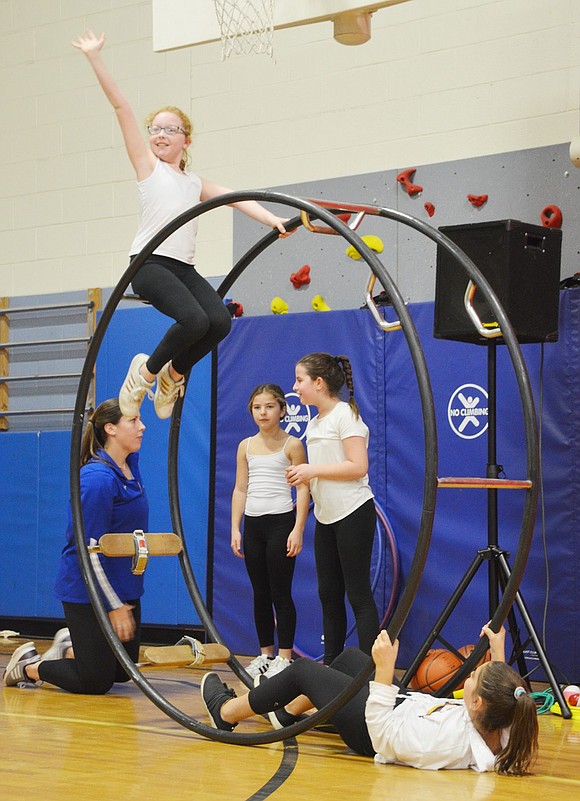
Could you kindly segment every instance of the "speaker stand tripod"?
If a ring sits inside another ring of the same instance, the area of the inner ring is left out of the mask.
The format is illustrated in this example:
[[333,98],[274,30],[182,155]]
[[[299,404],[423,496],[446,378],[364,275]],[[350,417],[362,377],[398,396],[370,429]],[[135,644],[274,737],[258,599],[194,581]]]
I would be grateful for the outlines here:
[[[507,560],[508,553],[501,549],[498,542],[498,517],[497,488],[487,488],[487,522],[488,542],[485,548],[478,550],[472,562],[433,627],[412,663],[403,676],[402,682],[406,687],[436,639],[451,650],[455,650],[440,634],[443,627],[482,565],[488,563],[488,584],[489,620],[493,616],[499,604],[499,592],[504,589],[510,577],[510,570]],[[560,707],[563,717],[569,719],[572,715],[558,683],[521,594],[517,592],[515,602],[528,634],[528,639],[522,647],[513,606],[507,615],[508,626],[513,646],[513,661],[517,661],[520,674],[525,677],[527,670],[524,654],[525,644],[532,642],[556,700]],[[496,368],[496,341],[490,340],[487,344],[488,412],[488,459],[486,477],[490,479],[498,479],[502,468],[497,463]],[[444,695],[455,687],[454,680],[450,679],[438,692]]]

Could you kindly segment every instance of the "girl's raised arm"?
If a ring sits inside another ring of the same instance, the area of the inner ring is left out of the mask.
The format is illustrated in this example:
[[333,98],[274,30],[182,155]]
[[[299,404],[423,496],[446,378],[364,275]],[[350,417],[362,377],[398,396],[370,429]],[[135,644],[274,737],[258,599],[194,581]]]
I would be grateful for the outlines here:
[[490,655],[491,661],[496,661],[505,662],[505,641],[506,631],[503,625],[498,632],[493,632],[488,623],[483,626],[480,633],[480,637],[486,635],[488,638],[490,646]]
[[[251,218],[264,225],[277,229],[282,237],[289,236],[283,224],[288,221],[275,215],[256,201],[241,201],[230,205]],[[231,189],[221,186],[202,178],[202,186],[201,201],[212,199],[228,193],[232,191]]]
[[101,51],[105,42],[104,32],[98,37],[88,28],[84,33],[79,35],[70,43],[85,55],[95,74],[99,83],[116,114],[123,135],[126,151],[136,173],[137,180],[142,180],[150,175],[155,165],[155,157],[144,140],[131,106],[107,68],[101,56]]
[[385,629],[379,632],[372,648],[371,654],[376,667],[375,680],[378,683],[389,685],[393,684],[395,666],[398,652],[399,643],[396,639],[393,643]]

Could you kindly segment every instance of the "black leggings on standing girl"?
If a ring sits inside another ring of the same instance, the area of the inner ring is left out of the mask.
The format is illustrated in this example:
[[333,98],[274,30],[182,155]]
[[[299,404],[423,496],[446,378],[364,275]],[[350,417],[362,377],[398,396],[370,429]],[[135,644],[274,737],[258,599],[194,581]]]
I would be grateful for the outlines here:
[[[295,567],[295,557],[288,557],[286,553],[287,539],[295,524],[295,516],[293,511],[281,514],[269,514],[252,517],[246,514],[244,524],[244,551],[247,571],[252,585],[254,597],[254,616],[260,647],[265,648],[274,644],[274,631],[277,623],[278,641],[278,649],[292,649],[296,627],[296,610],[291,593],[293,576]],[[276,612],[276,622],[274,618],[273,607]]]
[[323,612],[323,626],[325,642],[324,653],[324,664],[330,664],[344,648],[347,630],[347,619],[345,601],[345,592],[354,613],[360,649],[370,655],[372,646],[379,630],[379,618],[370,583],[371,558],[376,524],[374,501],[370,499],[348,516],[332,524],[316,523],[314,543],[319,595]]

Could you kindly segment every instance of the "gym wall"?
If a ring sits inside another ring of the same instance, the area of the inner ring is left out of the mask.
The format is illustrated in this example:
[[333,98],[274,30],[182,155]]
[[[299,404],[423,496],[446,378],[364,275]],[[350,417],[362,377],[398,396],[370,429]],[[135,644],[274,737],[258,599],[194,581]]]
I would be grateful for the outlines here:
[[[196,129],[191,156],[196,172],[221,185],[241,189],[297,184],[420,167],[416,181],[427,189],[417,206],[430,199],[438,208],[434,221],[441,225],[442,192],[455,186],[455,176],[448,173],[436,197],[420,166],[567,143],[578,134],[578,108],[580,4],[563,0],[414,0],[375,13],[372,40],[360,47],[343,47],[332,39],[332,22],[275,32],[275,59],[259,56],[222,60],[220,43],[160,53],[152,51],[152,10],[150,0],[7,0],[0,7],[0,97],[18,129],[0,155],[0,296],[32,295],[114,285],[125,268],[128,246],[136,228],[138,204],[134,179],[112,111],[87,64],[69,42],[86,27],[108,34],[104,57],[142,121],[152,109],[171,103],[190,111]],[[227,209],[208,216],[200,228],[199,265],[205,276],[227,273],[232,251],[232,214]],[[460,193],[489,193],[491,200],[508,185],[500,176],[493,188],[462,184]],[[391,183],[386,205],[393,205]]]

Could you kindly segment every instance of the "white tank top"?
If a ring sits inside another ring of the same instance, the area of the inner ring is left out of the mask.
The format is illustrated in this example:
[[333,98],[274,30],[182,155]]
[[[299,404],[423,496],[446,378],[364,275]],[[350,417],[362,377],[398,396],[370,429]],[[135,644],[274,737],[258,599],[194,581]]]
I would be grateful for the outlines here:
[[[131,257],[136,254],[167,224],[183,212],[200,203],[201,180],[196,174],[178,172],[163,161],[157,160],[156,166],[150,176],[137,184],[139,193],[141,211],[138,229],[130,249]],[[198,219],[194,218],[170,235],[154,252],[193,265],[194,261]]]
[[249,454],[249,445],[252,438],[248,438],[246,453],[248,465],[248,484],[245,509],[245,514],[249,516],[258,516],[266,514],[280,514],[292,511],[293,503],[290,485],[286,478],[285,469],[292,464],[285,452],[289,437],[280,451],[269,454]]

